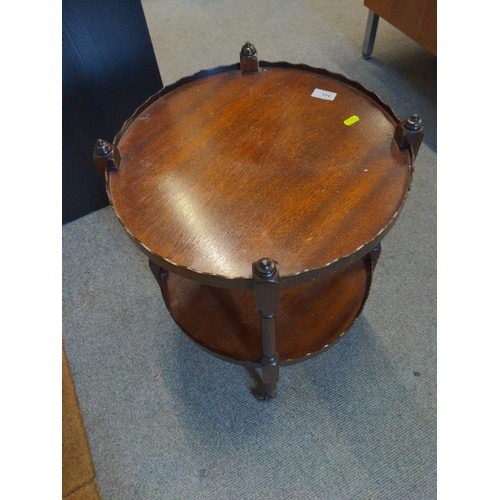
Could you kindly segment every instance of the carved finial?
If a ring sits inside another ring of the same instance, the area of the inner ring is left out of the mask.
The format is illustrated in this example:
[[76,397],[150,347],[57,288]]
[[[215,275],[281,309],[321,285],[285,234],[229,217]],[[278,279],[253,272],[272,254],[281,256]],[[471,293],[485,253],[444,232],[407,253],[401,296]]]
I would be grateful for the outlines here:
[[269,276],[274,273],[273,272],[276,267],[274,263],[271,259],[263,258],[265,259],[260,259],[257,263],[257,272],[262,276]]
[[112,149],[112,145],[109,142],[102,139],[98,139],[96,143],[96,147],[95,148],[96,154],[100,155],[101,156],[105,156],[111,152],[113,148]]
[[254,45],[247,41],[243,46],[240,52],[240,69],[243,75],[245,73],[257,72],[259,69],[257,51]]
[[253,56],[257,54],[257,52],[254,46],[254,45],[247,41],[243,46],[241,50],[241,54],[244,56]]
[[277,268],[275,262],[271,259],[267,258],[263,258],[256,262],[255,270],[258,275],[264,277],[269,277],[273,275]]
[[394,137],[396,143],[400,149],[410,149],[414,160],[417,155],[424,136],[424,129],[422,120],[419,115],[413,114],[408,117],[397,125],[395,130]]
[[413,131],[415,132],[420,130],[423,128],[423,124],[422,120],[418,114],[414,114],[406,118],[406,119],[403,123],[405,128],[408,130]]
[[106,140],[98,139],[95,144],[93,157],[95,165],[102,177],[105,178],[105,174],[107,169],[114,171],[118,170],[120,159],[119,150]]

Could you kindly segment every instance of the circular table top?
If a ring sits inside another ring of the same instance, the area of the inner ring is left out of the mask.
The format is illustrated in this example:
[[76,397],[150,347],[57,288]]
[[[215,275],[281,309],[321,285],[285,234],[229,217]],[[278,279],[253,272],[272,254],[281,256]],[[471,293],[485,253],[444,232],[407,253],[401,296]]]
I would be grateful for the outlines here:
[[410,184],[410,157],[407,150],[400,150],[393,139],[396,117],[377,97],[339,76],[313,70],[272,66],[255,73],[241,74],[240,70],[227,70],[189,81],[162,95],[136,114],[115,142],[121,157],[119,169],[108,176],[108,193],[116,214],[128,231],[147,253],[164,262],[167,268],[205,277],[214,277],[221,280],[251,280],[253,262],[268,256],[279,263],[281,277],[298,276],[329,266],[370,250],[388,230],[401,208]]

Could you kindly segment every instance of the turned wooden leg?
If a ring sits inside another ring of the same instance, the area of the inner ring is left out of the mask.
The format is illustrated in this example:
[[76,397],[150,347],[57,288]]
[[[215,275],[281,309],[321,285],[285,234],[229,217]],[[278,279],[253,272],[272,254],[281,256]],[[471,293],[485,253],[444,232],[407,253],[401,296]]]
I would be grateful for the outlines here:
[[260,400],[268,400],[274,398],[277,393],[277,383],[279,379],[279,363],[276,342],[275,317],[280,301],[279,269],[276,262],[267,258],[263,258],[253,264],[253,277],[254,291],[257,309],[260,315],[261,321],[262,347],[262,360],[261,358],[262,369],[263,391],[256,397]]

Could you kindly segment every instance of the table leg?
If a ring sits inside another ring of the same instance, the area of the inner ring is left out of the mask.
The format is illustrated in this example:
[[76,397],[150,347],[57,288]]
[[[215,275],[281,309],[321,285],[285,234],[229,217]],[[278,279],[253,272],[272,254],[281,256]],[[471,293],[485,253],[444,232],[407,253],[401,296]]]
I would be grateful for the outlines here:
[[277,263],[271,259],[265,258],[253,263],[253,281],[256,306],[261,318],[262,352],[262,360],[261,358],[262,369],[263,390],[258,396],[258,400],[268,400],[274,398],[277,393],[277,383],[279,379],[279,362],[276,343],[275,317],[280,301],[279,269]]
[[162,281],[168,273],[168,271],[163,268],[150,259],[149,260],[149,266],[159,285],[162,287]]
[[275,397],[277,393],[277,383],[279,379],[279,370],[276,344],[275,323],[275,311],[259,311],[261,318],[262,340],[262,348],[263,352],[262,361],[262,370],[263,390],[261,396],[262,399],[270,399]]
[[363,58],[368,59],[370,58],[372,54],[379,21],[379,16],[373,11],[369,10],[368,18],[365,32],[365,36],[362,50],[362,54]]
[[369,254],[371,270],[370,268],[370,271],[372,275],[374,271],[377,263],[380,256],[381,250],[381,244],[379,243],[378,245],[373,248]]

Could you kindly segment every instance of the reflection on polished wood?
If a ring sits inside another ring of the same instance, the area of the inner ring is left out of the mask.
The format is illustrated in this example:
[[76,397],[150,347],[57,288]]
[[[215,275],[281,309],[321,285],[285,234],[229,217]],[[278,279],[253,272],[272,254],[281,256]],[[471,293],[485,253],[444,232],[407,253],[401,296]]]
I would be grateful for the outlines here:
[[[109,190],[115,212],[133,237],[153,254],[193,273],[222,276],[226,279],[251,279],[251,263],[267,255],[279,262],[282,279],[312,269],[318,269],[361,249],[388,228],[403,204],[410,183],[409,152],[398,148],[393,139],[396,120],[376,99],[339,79],[311,71],[273,67],[243,75],[238,71],[227,71],[186,83],[156,100],[134,119],[118,141],[121,160],[119,171],[109,173]],[[333,101],[321,100],[310,95],[317,88],[337,93]],[[361,119],[348,127],[343,122],[354,114]]]

